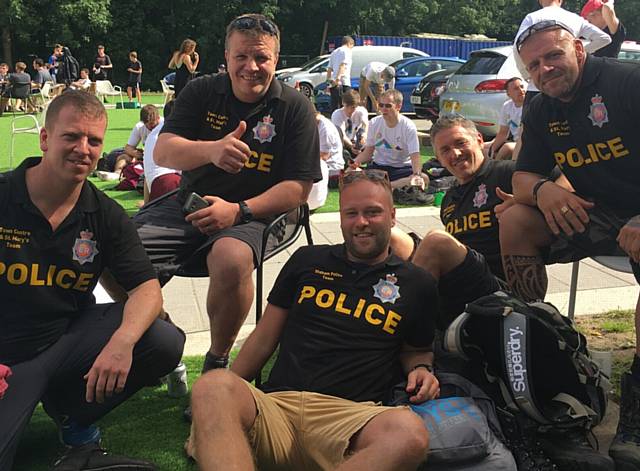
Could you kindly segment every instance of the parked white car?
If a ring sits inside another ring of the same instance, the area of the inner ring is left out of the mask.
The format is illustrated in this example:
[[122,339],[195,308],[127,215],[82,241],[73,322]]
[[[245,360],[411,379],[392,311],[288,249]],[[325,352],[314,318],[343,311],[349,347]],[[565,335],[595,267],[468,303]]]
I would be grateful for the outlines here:
[[440,116],[460,114],[473,121],[481,133],[489,138],[497,135],[499,114],[503,104],[508,98],[504,89],[505,82],[512,77],[520,75],[515,63],[512,46],[498,47],[473,51],[469,60],[453,74],[447,82],[446,89],[440,96]]
[[[429,56],[425,52],[412,48],[396,46],[355,46],[352,51],[352,61],[351,78],[353,88],[357,88],[360,72],[369,62],[376,61],[389,64],[400,59],[422,56]],[[306,63],[310,65],[313,61],[323,57],[325,58],[313,64],[305,70],[305,66],[297,72],[281,74],[278,78],[284,83],[292,87],[298,87],[303,94],[309,98],[313,96],[314,87],[326,80],[326,72],[329,61],[329,55],[324,56],[319,56]]]

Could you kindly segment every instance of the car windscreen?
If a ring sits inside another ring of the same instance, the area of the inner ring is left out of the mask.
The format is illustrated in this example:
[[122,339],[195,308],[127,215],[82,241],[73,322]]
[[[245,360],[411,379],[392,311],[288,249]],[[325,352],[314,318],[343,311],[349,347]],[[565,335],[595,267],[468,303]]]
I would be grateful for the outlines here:
[[303,65],[302,66],[300,70],[302,71],[306,71],[310,69],[319,63],[326,59],[326,56],[319,56],[312,59]]
[[468,61],[457,70],[456,75],[494,75],[498,73],[502,65],[507,60],[505,56],[489,52],[480,52],[478,53],[473,53]]

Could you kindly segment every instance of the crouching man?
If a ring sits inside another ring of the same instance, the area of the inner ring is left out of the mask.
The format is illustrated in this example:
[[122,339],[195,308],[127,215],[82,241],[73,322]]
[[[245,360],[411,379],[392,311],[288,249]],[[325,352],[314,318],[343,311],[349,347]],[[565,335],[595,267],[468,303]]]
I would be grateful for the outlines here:
[[[194,386],[192,393],[193,427],[187,450],[204,470],[263,469],[414,470],[426,457],[428,434],[422,421],[408,409],[379,406],[396,380],[406,377],[411,403],[420,403],[439,396],[439,383],[431,371],[433,356],[431,349],[437,300],[435,282],[428,273],[389,254],[390,232],[395,220],[390,184],[384,171],[368,170],[346,174],[341,182],[340,205],[341,227],[345,243],[333,246],[313,246],[300,248],[283,268],[270,294],[264,316],[244,345],[230,371],[214,370],[203,375]],[[279,346],[279,354],[267,382],[260,391],[248,383]]]
[[[107,122],[106,111],[96,97],[81,91],[68,91],[50,104],[39,140],[43,158],[29,158],[13,171],[0,175],[0,296],[3,302],[0,318],[0,363],[10,367],[13,373],[7,380],[8,387],[0,401],[0,470],[11,470],[16,448],[36,405],[42,400],[46,411],[58,425],[61,439],[68,448],[52,468],[62,470],[111,469],[155,470],[152,463],[109,454],[100,448],[100,431],[94,423],[137,391],[173,370],[181,357],[185,336],[172,325],[157,319],[162,303],[160,287],[134,226],[121,207],[95,188],[86,178],[93,170],[101,153]],[[106,267],[129,293],[126,304],[96,304],[92,292]]]

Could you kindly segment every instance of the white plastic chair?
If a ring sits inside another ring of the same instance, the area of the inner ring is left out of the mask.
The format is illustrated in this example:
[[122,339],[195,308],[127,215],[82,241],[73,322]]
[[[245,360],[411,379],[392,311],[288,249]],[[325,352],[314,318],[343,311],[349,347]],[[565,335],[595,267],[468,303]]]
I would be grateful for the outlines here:
[[105,96],[118,96],[119,94],[122,109],[124,109],[124,103],[122,90],[120,86],[115,86],[108,80],[98,80],[95,82],[96,86],[96,96],[100,99]]
[[40,120],[38,119],[38,115],[23,115],[13,118],[11,122],[11,135],[9,157],[9,168],[13,169],[14,140],[17,134],[32,134],[39,135],[43,124],[45,112],[44,110],[40,115]]
[[[629,274],[633,273],[628,257],[624,256],[595,256],[590,259],[604,266],[615,271]],[[579,266],[580,261],[575,261],[572,266],[568,310],[568,316],[571,320],[574,318],[576,301]]]
[[46,81],[41,88],[39,93],[35,93],[31,95],[31,102],[32,106],[37,107],[39,106],[46,107],[53,97],[52,97],[51,93],[54,85],[52,81]]
[[165,105],[172,99],[175,94],[175,92],[172,85],[167,84],[167,82],[163,79],[160,80],[160,81],[164,95],[164,101],[163,106],[167,106]]

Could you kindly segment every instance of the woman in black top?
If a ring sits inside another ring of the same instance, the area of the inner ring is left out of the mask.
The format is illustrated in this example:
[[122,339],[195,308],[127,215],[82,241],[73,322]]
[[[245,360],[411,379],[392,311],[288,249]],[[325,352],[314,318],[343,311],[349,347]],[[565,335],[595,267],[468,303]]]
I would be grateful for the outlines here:
[[186,86],[187,82],[192,78],[199,64],[199,56],[197,52],[195,52],[196,42],[190,39],[185,39],[178,51],[174,52],[168,67],[170,69],[176,69],[176,73],[174,85],[175,97],[177,97],[182,89]]

